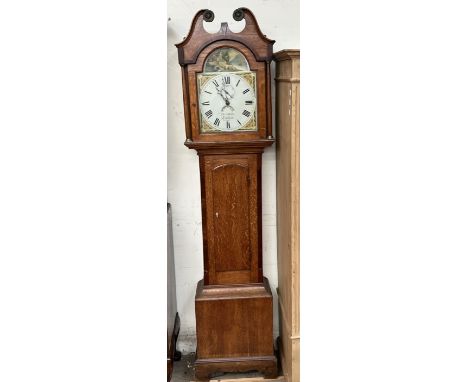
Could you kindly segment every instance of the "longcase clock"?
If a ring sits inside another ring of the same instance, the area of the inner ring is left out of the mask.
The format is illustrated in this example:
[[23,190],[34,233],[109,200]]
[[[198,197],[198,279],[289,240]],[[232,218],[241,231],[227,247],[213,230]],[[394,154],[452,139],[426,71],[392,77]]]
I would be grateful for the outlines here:
[[270,69],[273,41],[262,34],[253,13],[244,7],[234,11],[233,18],[237,21],[245,20],[245,27],[240,33],[233,33],[224,22],[217,33],[207,33],[202,22],[212,22],[215,16],[211,10],[201,10],[194,17],[188,36],[177,45],[179,62],[181,66],[185,116],[186,146],[198,151],[200,171],[204,264],[203,278],[197,285],[195,303],[197,338],[197,350],[195,370],[197,380],[207,380],[215,372],[258,370],[266,377],[273,378],[277,375],[277,361],[274,353],[272,292],[262,270],[262,199],[261,186],[262,154],[266,146],[272,145]]

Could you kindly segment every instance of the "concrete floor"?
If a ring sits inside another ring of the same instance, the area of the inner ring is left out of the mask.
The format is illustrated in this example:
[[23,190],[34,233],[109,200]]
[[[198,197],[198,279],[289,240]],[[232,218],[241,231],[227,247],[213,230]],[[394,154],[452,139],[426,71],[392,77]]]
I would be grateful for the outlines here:
[[173,365],[173,372],[171,382],[186,382],[194,380],[194,372],[193,363],[195,359],[195,353],[191,353],[189,354],[183,354],[180,361],[175,361]]
[[[174,368],[171,382],[190,382],[195,380],[194,375],[194,369],[193,364],[195,360],[195,353],[190,353],[188,354],[183,354],[181,360],[174,362]],[[256,372],[251,372],[247,373],[226,373],[218,375],[212,377],[212,380],[217,381],[221,381],[229,379],[248,378],[263,377],[262,373]]]

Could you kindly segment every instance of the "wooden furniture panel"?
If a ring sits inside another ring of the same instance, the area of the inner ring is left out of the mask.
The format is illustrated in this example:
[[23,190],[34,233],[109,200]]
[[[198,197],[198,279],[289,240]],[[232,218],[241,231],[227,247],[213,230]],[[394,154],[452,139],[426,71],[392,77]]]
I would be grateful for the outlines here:
[[176,343],[180,328],[180,321],[177,309],[176,289],[175,272],[174,252],[173,248],[172,219],[171,205],[167,202],[167,381],[171,380],[173,368],[173,362],[180,359],[181,354],[176,349]]
[[205,154],[200,154],[201,179],[204,198],[202,202],[202,216],[206,223],[206,227],[203,232],[206,244],[205,279],[205,284],[257,283],[262,281],[261,262],[262,257],[261,234],[259,227],[258,218],[261,214],[258,195],[260,190],[261,169],[259,165],[260,158],[259,154],[247,154],[225,156]]
[[[216,271],[221,272],[240,270],[249,270],[251,254],[250,240],[248,199],[249,193],[249,184],[248,165],[232,164],[224,164],[216,167],[212,170],[213,184],[213,209],[215,211],[215,242],[214,255],[216,263],[215,266]],[[231,240],[234,236],[236,240]],[[226,252],[227,256],[223,256]]]
[[[197,354],[199,358],[216,358],[271,355],[272,311],[271,291],[260,284],[242,284],[236,287],[229,286],[224,288],[212,287],[202,290],[200,283],[197,291],[196,308],[206,319],[197,323],[197,333],[200,333],[200,339],[198,343]],[[216,314],[223,311],[222,318]]]
[[299,305],[299,103],[300,89],[299,70],[300,55],[299,50],[284,50],[273,55],[276,62],[276,86],[277,160],[277,215],[278,259],[278,294],[280,321],[280,336],[282,364],[284,374],[287,382],[299,382],[299,354],[300,338]]
[[267,279],[264,278],[263,283],[249,284],[204,286],[202,279],[198,284],[195,301],[196,316],[203,319],[197,319],[197,348],[196,375],[198,379],[208,379],[209,375],[213,370],[213,363],[217,364],[223,372],[235,372],[255,370],[261,370],[266,377],[275,377],[277,372],[276,365],[277,359],[272,353],[272,344],[271,337],[273,329],[273,315],[272,296]]

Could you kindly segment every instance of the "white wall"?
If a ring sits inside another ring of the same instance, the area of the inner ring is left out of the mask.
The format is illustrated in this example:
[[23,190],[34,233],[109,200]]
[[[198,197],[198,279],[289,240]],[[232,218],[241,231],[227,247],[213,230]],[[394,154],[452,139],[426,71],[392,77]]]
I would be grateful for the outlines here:
[[[168,171],[167,175],[168,189],[168,202],[172,204],[178,311],[181,318],[181,329],[178,347],[182,352],[195,351],[195,318],[194,303],[196,283],[203,277],[203,260],[199,170],[198,165],[198,157],[195,150],[190,150],[184,146],[185,137],[181,75],[181,71],[177,58],[177,50],[174,44],[178,43],[187,35],[193,17],[198,10],[207,8],[215,12],[215,20],[206,26],[207,31],[214,32],[218,30],[221,22],[227,21],[233,31],[241,31],[244,21],[237,24],[232,18],[232,13],[236,8],[246,6],[253,12],[263,33],[275,40],[274,51],[290,48],[299,48],[299,0],[275,0],[271,1],[250,0],[247,5],[240,1],[168,1],[167,63],[168,113],[167,135]],[[263,158],[263,267],[265,276],[269,279],[274,296],[274,335],[278,336],[277,301],[276,291],[277,283],[276,220],[275,145],[265,150]]]

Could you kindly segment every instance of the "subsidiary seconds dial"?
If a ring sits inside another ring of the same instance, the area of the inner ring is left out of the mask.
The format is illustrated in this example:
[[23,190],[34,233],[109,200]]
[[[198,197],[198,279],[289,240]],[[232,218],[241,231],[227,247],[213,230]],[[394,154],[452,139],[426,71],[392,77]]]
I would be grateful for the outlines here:
[[256,97],[255,90],[243,76],[237,74],[224,72],[222,74],[210,77],[201,88],[199,95],[199,108],[202,119],[214,130],[229,132],[244,128],[249,124],[251,130],[256,130],[256,126],[252,126],[251,120],[255,121],[256,103]]

